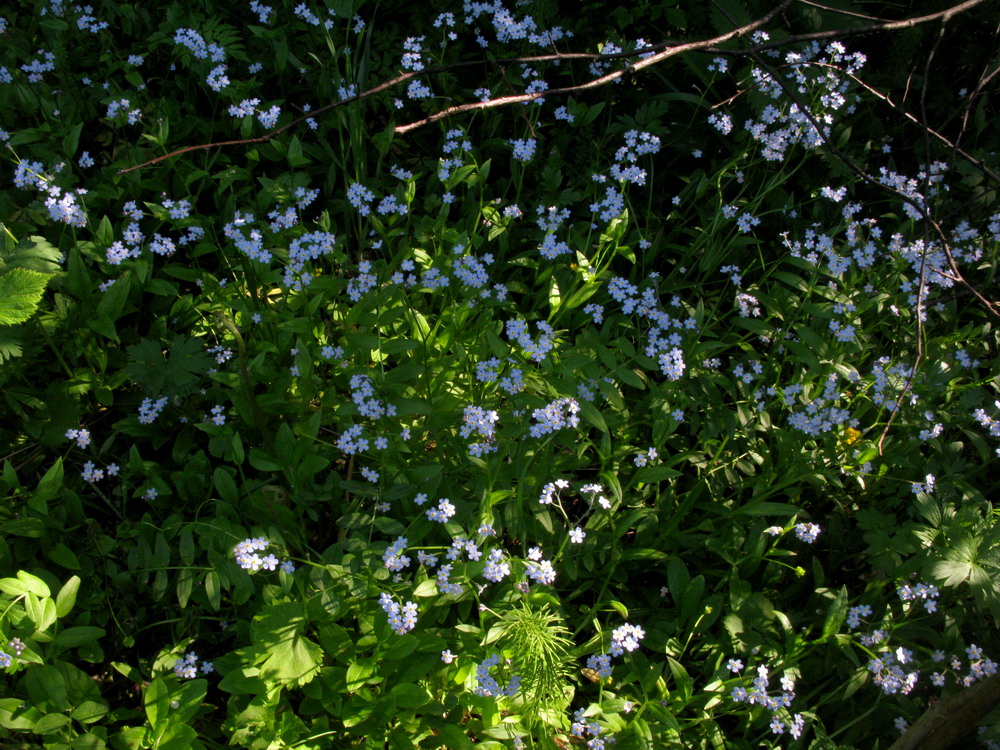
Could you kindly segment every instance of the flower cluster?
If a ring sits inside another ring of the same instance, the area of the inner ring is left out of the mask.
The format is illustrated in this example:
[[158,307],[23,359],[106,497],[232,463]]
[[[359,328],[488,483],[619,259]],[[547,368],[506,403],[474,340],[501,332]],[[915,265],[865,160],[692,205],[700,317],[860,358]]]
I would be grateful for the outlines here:
[[80,429],[70,429],[66,431],[65,436],[68,439],[76,441],[79,448],[85,448],[91,444],[91,436],[88,430],[82,428]]
[[800,540],[806,543],[811,544],[815,542],[821,530],[820,526],[814,523],[798,523],[795,527],[795,534]]
[[529,433],[531,437],[541,437],[564,428],[576,428],[579,424],[578,414],[580,410],[579,402],[570,397],[564,397],[551,402],[543,408],[533,410],[532,417],[536,422],[529,427]]
[[456,514],[456,508],[447,497],[439,500],[438,506],[427,510],[426,515],[429,520],[441,523],[445,523]]
[[515,695],[520,686],[521,679],[515,675],[511,676],[506,686],[501,686],[490,673],[490,669],[500,663],[500,655],[494,654],[477,665],[476,673],[477,685],[473,692],[477,695],[487,697],[509,697]]
[[604,730],[600,723],[596,721],[588,721],[586,715],[587,709],[581,708],[574,712],[574,720],[571,726],[570,734],[575,737],[581,740],[587,740],[587,747],[591,750],[602,750],[617,738],[611,736],[606,740],[600,736]]
[[897,590],[898,597],[903,601],[922,601],[925,609],[929,613],[933,613],[937,611],[937,600],[940,596],[940,592],[938,588],[932,584],[928,584],[920,582],[912,586],[904,583]]
[[553,583],[556,577],[556,573],[550,561],[546,560],[542,557],[542,550],[538,547],[534,547],[529,550],[528,559],[525,564],[526,573],[531,579],[537,583],[545,585]]
[[177,659],[174,665],[173,670],[177,677],[183,679],[194,679],[200,671],[201,674],[208,674],[214,671],[214,667],[213,662],[207,661],[202,661],[200,665],[198,664],[199,658],[195,651],[187,652],[184,657]]
[[503,551],[499,549],[493,549],[488,555],[485,568],[483,572],[483,577],[487,580],[493,583],[498,583],[511,573],[510,565],[505,560]]
[[274,554],[269,554],[262,558],[257,552],[265,550],[271,543],[262,537],[247,539],[237,544],[234,550],[234,559],[240,567],[251,572],[256,572],[263,569],[273,571],[280,566],[282,571],[289,574],[295,571],[295,567],[291,560],[280,561]]
[[848,611],[846,620],[849,628],[854,629],[859,627],[862,617],[870,617],[872,614],[872,607],[866,603],[861,605],[853,606]]
[[[760,705],[773,713],[770,725],[773,734],[782,734],[786,727],[779,712],[790,707],[791,703],[795,696],[794,691],[795,681],[787,675],[781,678],[782,693],[775,695],[769,695],[770,674],[767,665],[759,665],[749,691],[744,685],[736,685],[729,695],[735,702]],[[795,714],[789,730],[794,739],[798,739],[804,727],[804,719],[801,714]],[[730,660],[730,671],[739,671],[743,666],[741,661]]]
[[470,405],[465,408],[463,418],[464,423],[460,429],[460,435],[465,438],[475,435],[484,439],[480,442],[475,442],[468,445],[470,456],[480,457],[484,454],[497,451],[495,426],[499,418],[497,411],[488,411],[479,406]]
[[552,503],[559,489],[565,489],[569,487],[569,481],[562,479],[558,479],[553,482],[548,483],[544,485],[539,500],[540,504],[545,505],[553,504]]
[[658,456],[658,451],[654,448],[649,448],[648,450],[637,454],[633,459],[635,465],[640,468],[647,466],[648,462],[657,458]]
[[515,160],[526,162],[531,160],[534,156],[537,144],[535,139],[513,139],[509,142],[513,148],[513,156]]
[[906,672],[902,666],[913,662],[913,653],[905,647],[900,647],[894,651],[885,646],[878,656],[869,660],[867,667],[873,676],[873,681],[886,695],[899,693],[905,695],[910,693],[916,685],[919,677],[919,671]]
[[388,617],[389,623],[394,632],[401,635],[407,633],[416,626],[418,610],[414,602],[408,601],[402,606],[395,602],[389,594],[383,592],[380,596],[379,601],[381,607]]
[[639,641],[645,637],[645,632],[641,627],[625,623],[613,631],[610,652],[611,656],[615,657],[620,656],[626,651],[630,652],[639,649]]
[[554,346],[555,331],[546,321],[540,320],[536,324],[540,332],[537,340],[533,340],[528,332],[528,326],[526,322],[520,319],[512,319],[507,321],[505,328],[508,337],[516,342],[528,357],[538,362],[542,362]]

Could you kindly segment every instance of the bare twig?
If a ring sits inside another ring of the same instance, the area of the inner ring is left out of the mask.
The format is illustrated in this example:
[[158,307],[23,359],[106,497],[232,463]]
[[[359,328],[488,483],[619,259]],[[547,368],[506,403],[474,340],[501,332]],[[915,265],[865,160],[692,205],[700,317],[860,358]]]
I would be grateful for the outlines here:
[[[958,279],[978,297],[990,314],[1000,317],[1000,309],[980,294],[963,278],[956,264],[944,231],[931,216],[929,210],[917,200],[881,182],[866,172],[831,141],[809,108],[762,57],[756,48],[747,53],[777,82],[784,92],[797,106],[823,141],[825,146],[858,177],[882,190],[886,191],[916,208],[924,219],[932,226],[943,247],[952,271]],[[923,357],[922,338],[922,300],[925,281],[925,263],[929,242],[924,242],[925,249],[921,259],[920,280],[917,297],[918,353],[907,382],[880,438],[878,445],[881,455],[885,438],[902,401],[912,383],[912,378]],[[935,15],[946,19],[954,15],[955,7],[949,12]],[[731,17],[717,1],[713,1],[717,8],[732,21]],[[962,5],[971,6],[968,2]]]
[[[420,76],[427,76],[464,68],[492,65],[504,66],[518,64],[530,64],[559,61],[611,61],[634,57],[669,48],[676,42],[664,41],[644,48],[626,52],[604,54],[600,53],[564,53],[462,61],[428,67],[420,71],[413,71],[401,74],[355,96],[327,104],[302,115],[283,125],[257,137],[199,144],[178,149],[125,169],[119,170],[118,174],[125,174],[185,153],[219,147],[239,145],[250,145],[267,142],[278,135],[326,112],[367,98]],[[537,96],[555,93],[550,90]]]
[[[118,174],[126,174],[186,153],[229,146],[265,143],[280,134],[328,111],[369,97],[422,75],[426,76],[462,68],[569,60],[597,60],[606,61],[636,57],[654,52],[653,56],[643,59],[626,69],[597,78],[582,85],[452,107],[423,120],[397,127],[394,134],[401,134],[446,117],[468,111],[531,101],[546,95],[550,96],[595,88],[617,80],[627,73],[639,70],[681,53],[694,50],[719,51],[713,49],[718,45],[757,28],[785,10],[795,0],[786,0],[767,15],[747,26],[709,40],[678,44],[666,41],[628,52],[609,54],[585,53],[559,53],[544,55],[456,62],[401,74],[355,96],[325,105],[294,119],[282,126],[257,137],[199,144],[180,148],[133,166],[120,170]],[[897,21],[884,22],[854,29],[837,30],[792,36],[785,39],[756,46],[752,49],[728,54],[745,54],[802,40],[845,36],[874,31],[906,28],[940,18],[949,18],[981,3],[984,0],[968,0],[939,13]]]
[[985,68],[975,88],[967,97],[963,113],[962,122],[959,132],[955,139],[955,144],[954,149],[958,151],[958,144],[961,140],[968,126],[968,122],[973,103],[983,89],[1000,71],[1000,64],[988,74],[985,73]]
[[885,23],[887,19],[883,19],[847,10],[826,6],[810,0],[798,0],[803,4],[818,8],[829,12],[861,18]]
[[[926,222],[923,226],[924,240],[920,258],[919,279],[916,303],[917,353],[906,379],[905,383],[886,422],[877,444],[879,455],[884,455],[884,444],[893,423],[900,412],[904,401],[911,390],[918,370],[924,359],[924,319],[923,300],[926,289],[926,270],[927,256],[931,245]],[[925,163],[930,165],[930,129],[928,125],[925,104],[930,65],[944,36],[946,20],[941,26],[936,40],[926,60],[920,99],[922,121],[918,123],[924,130]],[[925,196],[930,194],[930,170],[926,168],[923,189]],[[929,207],[926,218],[930,219]]]
[[397,135],[406,133],[423,126],[464,112],[528,102],[543,97],[583,91],[605,85],[621,78],[628,73],[633,73],[657,64],[668,58],[683,53],[713,47],[750,32],[764,25],[791,5],[794,0],[785,0],[768,14],[749,24],[711,39],[677,45],[673,46],[631,65],[629,69],[614,71],[579,85],[526,94],[503,97],[483,102],[477,102],[450,107],[421,120],[395,127],[395,131]]
[[[847,73],[849,77],[870,93],[887,103],[900,115],[920,127],[928,134],[934,137],[975,166],[1000,185],[1000,176],[981,161],[974,157],[944,136],[920,121],[901,106],[895,103],[889,95],[881,93],[853,74]],[[1000,72],[1000,66],[993,73]]]
[[856,28],[805,33],[791,36],[757,45],[751,49],[735,51],[734,54],[747,54],[785,45],[796,42],[832,38],[839,38],[880,31],[888,31],[908,28],[936,20],[946,21],[984,2],[986,0],[968,0],[945,10],[928,15],[895,21],[889,21]]

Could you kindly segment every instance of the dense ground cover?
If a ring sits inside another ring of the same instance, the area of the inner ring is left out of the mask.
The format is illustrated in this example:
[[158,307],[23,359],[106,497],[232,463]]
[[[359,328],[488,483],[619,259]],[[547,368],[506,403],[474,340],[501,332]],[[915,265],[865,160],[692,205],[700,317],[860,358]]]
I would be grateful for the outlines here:
[[1000,555],[994,506],[1000,437],[996,284],[998,242],[995,19],[990,3],[914,4],[784,2],[498,3],[101,3],[84,7],[55,0],[12,6],[0,17],[0,393],[0,746],[63,748],[244,748],[887,747],[896,740],[943,748],[917,721],[937,700],[961,731],[980,725],[984,747],[1000,742],[996,719]]

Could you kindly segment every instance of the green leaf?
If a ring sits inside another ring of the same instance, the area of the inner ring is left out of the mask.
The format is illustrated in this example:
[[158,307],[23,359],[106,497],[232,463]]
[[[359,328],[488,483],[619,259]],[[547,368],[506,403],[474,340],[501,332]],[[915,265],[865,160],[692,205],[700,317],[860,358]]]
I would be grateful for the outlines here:
[[18,571],[17,578],[8,578],[0,579],[0,590],[15,597],[29,592],[41,597],[47,597],[51,596],[50,590],[45,582],[39,578],[24,571]]
[[221,605],[221,582],[220,577],[217,571],[213,570],[208,572],[205,579],[205,590],[211,607],[217,612]]
[[97,735],[89,732],[85,732],[75,737],[71,745],[72,750],[106,750],[107,746],[103,738]]
[[350,664],[347,670],[346,680],[348,690],[352,692],[358,691],[366,682],[371,677],[375,674],[376,668],[374,664],[369,661],[355,661]]
[[608,433],[608,427],[600,411],[595,405],[588,401],[582,399],[579,401],[580,411],[582,418],[593,426],[598,428],[603,433]]
[[96,641],[105,634],[105,630],[95,626],[74,626],[61,631],[56,637],[54,642],[60,646],[69,648],[76,647]]
[[15,333],[16,329],[4,329],[0,328],[0,364],[7,360],[19,357],[23,354],[20,337]]
[[675,477],[680,476],[682,472],[665,466],[648,466],[640,469],[636,472],[635,479],[636,483],[642,483],[649,484],[658,482]]
[[260,471],[273,472],[282,471],[282,466],[273,459],[266,453],[258,448],[252,448],[249,455],[250,464],[256,469]]
[[848,595],[846,586],[842,586],[831,603],[827,611],[823,627],[823,637],[826,638],[837,632],[838,632],[846,617],[848,600]]
[[70,717],[64,714],[58,713],[49,713],[40,718],[34,725],[33,730],[36,734],[48,734],[56,731],[67,725],[70,721]]
[[180,534],[178,547],[180,559],[184,565],[192,565],[194,561],[195,553],[194,535],[191,528],[187,527]]
[[46,556],[55,563],[70,570],[80,570],[81,566],[77,557],[73,551],[61,542],[46,551]]
[[72,610],[75,604],[81,580],[79,576],[74,575],[62,586],[56,597],[56,610],[58,617],[62,618],[67,616]]
[[322,648],[300,634],[307,623],[300,606],[291,602],[273,605],[265,610],[252,627],[254,643],[267,650],[268,657],[260,667],[260,675],[263,679],[297,687],[307,684],[318,674],[322,661]]
[[147,717],[154,732],[158,732],[161,725],[167,723],[170,700],[170,692],[162,677],[152,680],[146,689],[144,704]]
[[[234,505],[238,504],[239,494],[236,484],[231,475],[224,467],[217,467],[213,475],[214,485],[221,499]],[[251,453],[251,461],[253,461],[253,456]]]
[[401,661],[412,655],[419,645],[417,638],[411,634],[406,634],[393,639],[391,646],[383,652],[383,659],[391,661]]
[[0,277],[0,325],[13,325],[27,321],[36,311],[48,282],[52,276],[35,271],[19,268],[9,268]]
[[389,694],[395,699],[398,706],[405,708],[416,708],[423,705],[428,702],[429,698],[426,690],[417,685],[406,683],[408,684],[398,684],[393,687]]
[[78,122],[66,135],[63,140],[62,155],[68,158],[73,157],[76,153],[84,122]]
[[199,678],[185,681],[177,688],[173,689],[170,694],[169,720],[171,724],[179,723],[184,724],[189,723],[194,717],[203,703],[207,690],[208,680]]
[[463,728],[453,724],[446,724],[440,728],[440,734],[447,742],[447,747],[457,750],[473,750],[476,746],[469,738]]
[[61,456],[52,465],[40,481],[28,503],[31,507],[43,514],[47,513],[47,502],[58,497],[61,490],[64,473]]
[[40,599],[29,593],[25,601],[25,609],[30,618],[34,622],[38,632],[45,632],[57,621],[57,614],[55,602],[50,598],[46,597]]
[[426,597],[438,595],[438,591],[435,579],[428,579],[419,583],[413,593],[413,597]]
[[85,724],[95,722],[107,713],[109,709],[107,704],[95,701],[85,701],[72,710],[70,717]]
[[322,660],[322,650],[317,644],[297,634],[278,642],[272,647],[270,655],[260,669],[261,676],[267,680],[272,680],[292,686],[299,687],[308,683],[318,674]]
[[42,718],[42,714],[35,708],[19,698],[0,699],[0,725],[10,730],[31,731],[38,720]]
[[267,688],[266,684],[259,676],[259,669],[254,667],[246,667],[239,669],[235,669],[226,674],[219,684],[219,688],[226,692],[234,694],[263,694]]
[[0,273],[13,268],[21,268],[47,274],[54,274],[61,271],[61,265],[62,253],[47,240],[39,236],[30,236],[17,243],[11,250],[0,252]]
[[214,359],[204,351],[198,339],[175,335],[169,348],[164,350],[159,342],[145,338],[137,344],[128,347],[127,352],[130,360],[125,370],[129,377],[151,394],[180,395],[193,389],[205,372],[215,364]]
[[179,609],[183,609],[186,607],[194,586],[195,572],[189,568],[185,568],[180,571],[176,588]]
[[171,723],[165,727],[163,731],[157,735],[154,747],[158,750],[192,750],[193,744],[197,738],[197,731],[191,727],[187,725],[176,723]]

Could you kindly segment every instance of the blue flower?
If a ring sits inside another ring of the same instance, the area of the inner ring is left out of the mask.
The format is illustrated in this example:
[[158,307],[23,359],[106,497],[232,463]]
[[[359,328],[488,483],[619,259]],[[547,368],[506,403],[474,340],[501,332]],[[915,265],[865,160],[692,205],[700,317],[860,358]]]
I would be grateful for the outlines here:
[[514,150],[513,155],[514,159],[525,162],[531,160],[535,153],[536,147],[536,143],[535,139],[512,139],[510,142]]

